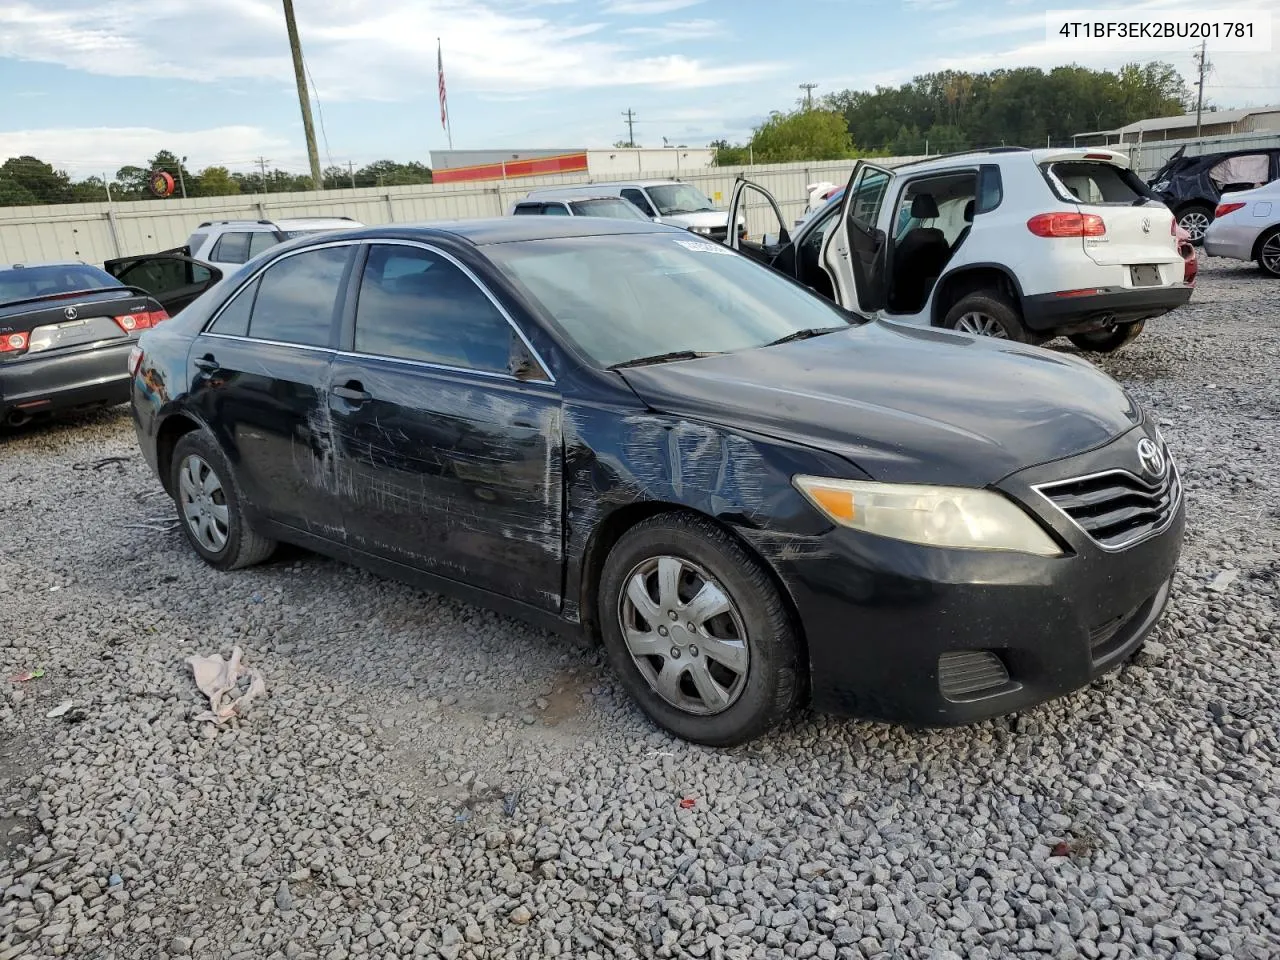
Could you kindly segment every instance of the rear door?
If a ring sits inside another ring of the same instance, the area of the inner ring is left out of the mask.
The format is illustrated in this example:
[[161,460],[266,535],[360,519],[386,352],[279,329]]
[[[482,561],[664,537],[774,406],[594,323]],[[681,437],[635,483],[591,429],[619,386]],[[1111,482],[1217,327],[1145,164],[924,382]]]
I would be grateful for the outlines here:
[[104,268],[123,283],[144,290],[157,300],[171,316],[177,313],[223,277],[221,270],[185,255],[166,253],[140,257],[115,259],[105,262]]
[[790,235],[786,227],[782,212],[775,198],[761,186],[743,178],[736,181],[730,202],[726,223],[746,223],[745,232],[729,231],[726,240],[729,246],[758,261],[777,268],[793,276],[795,272],[795,257]]
[[1073,204],[1082,215],[1100,217],[1105,229],[1088,226],[1081,240],[1086,255],[1099,265],[1128,267],[1128,285],[1136,287],[1165,285],[1182,280],[1184,265],[1177,248],[1173,215],[1167,206],[1152,198],[1149,188],[1127,166],[1111,162],[1105,156],[1067,153],[1062,158],[1041,162],[1041,170],[1058,200]]
[[870,317],[885,306],[885,267],[888,241],[884,230],[880,228],[881,213],[892,177],[888,170],[860,161],[854,168],[841,202],[840,222],[836,227],[827,231],[822,250],[822,262],[834,284],[837,303],[848,309]]
[[243,492],[252,510],[268,518],[335,541],[342,541],[327,390],[337,339],[338,321],[357,244],[339,243],[305,249],[282,256],[237,292],[193,343],[189,353],[192,402],[231,456]]
[[331,422],[341,444],[337,451],[343,520],[350,548],[550,610],[560,609],[563,554],[562,437],[559,394],[549,374],[495,298],[452,256],[428,244],[383,242],[369,245],[356,307],[340,355],[331,370]]

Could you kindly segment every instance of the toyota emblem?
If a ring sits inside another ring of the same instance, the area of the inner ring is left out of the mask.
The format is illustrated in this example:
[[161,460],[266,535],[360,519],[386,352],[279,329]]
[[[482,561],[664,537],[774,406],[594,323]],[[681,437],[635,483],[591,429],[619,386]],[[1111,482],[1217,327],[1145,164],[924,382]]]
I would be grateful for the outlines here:
[[1139,461],[1145,473],[1156,479],[1163,478],[1167,469],[1167,462],[1164,454],[1156,444],[1148,438],[1144,437],[1140,440],[1137,450]]
[[64,307],[64,315],[67,320],[75,320],[78,316],[77,308],[73,306]]

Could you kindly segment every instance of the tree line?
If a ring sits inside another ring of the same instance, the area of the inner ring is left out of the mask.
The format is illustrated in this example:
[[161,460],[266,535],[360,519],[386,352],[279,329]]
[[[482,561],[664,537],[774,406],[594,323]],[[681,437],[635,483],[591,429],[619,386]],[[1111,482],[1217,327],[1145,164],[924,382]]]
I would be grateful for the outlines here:
[[[1189,95],[1183,77],[1168,63],[1129,64],[1114,72],[1067,65],[1049,70],[1022,68],[981,73],[947,71],[925,74],[897,87],[879,86],[873,91],[844,90],[789,112],[775,111],[755,129],[747,143],[713,142],[719,165],[835,160],[863,156],[921,155],[1000,145],[1034,146],[1070,143],[1074,133],[1114,128],[1141,119],[1183,113]],[[152,171],[165,170],[175,179],[175,196],[215,196],[312,190],[311,176],[277,169],[242,172],[215,165],[191,172],[172,151],[160,150],[145,166],[122,166],[109,183],[97,175],[76,181],[47,162],[28,156],[9,158],[0,168],[0,205],[24,205],[150,198],[148,184]],[[331,166],[322,171],[324,189],[432,183],[432,170],[423,163],[381,160],[360,168]]]
[[814,107],[770,114],[746,143],[715,142],[719,166],[844,159],[859,156],[911,156],[1003,145],[1039,146],[1069,144],[1076,133],[1116,128],[1141,119],[1182,114],[1190,96],[1183,78],[1171,64],[1153,63],[1129,64],[1114,72],[1067,65],[1046,72],[1036,67],[982,72],[945,71],[923,75],[897,87],[878,86],[874,91],[847,90],[824,97]]
[[[311,176],[275,169],[242,172],[215,165],[192,172],[172,151],[159,150],[145,166],[127,165],[118,169],[109,181],[98,175],[76,180],[47,162],[31,156],[10,157],[0,167],[0,206],[12,206],[154,199],[148,183],[156,170],[172,175],[175,185],[173,196],[199,197],[308,191],[314,189]],[[417,162],[401,163],[390,160],[380,160],[362,167],[330,166],[323,171],[323,189],[409,185],[432,183],[432,171],[427,165]]]

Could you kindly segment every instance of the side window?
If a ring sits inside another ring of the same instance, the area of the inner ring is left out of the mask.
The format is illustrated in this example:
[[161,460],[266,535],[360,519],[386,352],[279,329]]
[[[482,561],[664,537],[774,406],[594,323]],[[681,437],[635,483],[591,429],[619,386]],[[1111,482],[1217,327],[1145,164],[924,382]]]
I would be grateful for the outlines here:
[[251,312],[260,281],[256,279],[239,290],[218,316],[209,330],[212,333],[234,336],[247,336]]
[[570,216],[569,212],[565,204],[557,201],[558,202],[550,202],[545,205],[543,212],[545,215],[556,216]]
[[366,262],[357,305],[354,349],[361,353],[492,372],[508,372],[514,330],[477,284],[445,257],[422,248],[396,245],[373,245]]
[[249,246],[251,238],[251,234],[243,232],[226,233],[216,242],[210,255],[209,259],[216,263],[245,263],[249,258]]
[[978,194],[974,214],[981,214],[996,209],[1002,201],[1003,197],[1002,179],[999,167],[995,165],[982,165],[980,168]]
[[854,186],[850,206],[850,217],[873,229],[877,226],[880,210],[891,178],[888,172],[873,168],[863,170]]
[[207,283],[212,275],[209,267],[176,257],[153,257],[141,260],[125,269],[118,275],[118,279],[125,284],[142,288],[152,295],[159,295],[197,284]]
[[187,244],[192,256],[198,256],[198,252],[204,244],[208,237],[208,233],[195,233],[188,239]]
[[273,233],[266,231],[262,231],[249,234],[250,238],[248,253],[248,259],[252,259],[264,251],[276,245],[280,242]]
[[1270,157],[1266,152],[1229,157],[1216,164],[1209,172],[1209,178],[1220,187],[1226,184],[1247,184],[1253,186],[1259,186],[1267,182],[1270,176]]
[[514,215],[537,215],[541,214],[541,204],[537,203],[522,203],[515,206]]
[[656,212],[646,196],[641,190],[634,188],[626,188],[621,191],[621,196],[634,204],[647,216],[651,218],[657,215]]
[[348,245],[307,251],[280,259],[263,273],[249,326],[249,335],[256,338],[302,345],[329,346],[343,273],[354,247]]
[[836,203],[821,212],[802,243],[802,247],[806,255],[813,257],[815,264],[820,256],[823,243],[827,234],[837,219],[840,204]]

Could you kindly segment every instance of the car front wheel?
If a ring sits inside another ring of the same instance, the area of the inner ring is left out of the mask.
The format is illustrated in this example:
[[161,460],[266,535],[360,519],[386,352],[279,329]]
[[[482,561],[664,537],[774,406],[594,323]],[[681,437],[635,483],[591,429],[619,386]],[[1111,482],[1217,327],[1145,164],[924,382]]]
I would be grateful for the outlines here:
[[1110,329],[1070,335],[1068,339],[1080,350],[1101,353],[1111,353],[1132,342],[1143,331],[1145,324],[1144,320],[1120,325]]
[[249,526],[242,512],[242,499],[229,463],[216,443],[208,434],[198,430],[186,434],[176,444],[172,459],[170,488],[176,504],[182,528],[190,544],[209,565],[222,570],[238,569],[265,561],[275,549],[275,542],[257,535]]
[[794,711],[801,697],[802,679],[798,640],[779,591],[759,561],[722,529],[705,518],[667,513],[641,523],[622,536],[607,558],[600,581],[599,606],[604,644],[614,668],[628,692],[655,723],[685,740],[726,748],[746,742],[768,731]]

